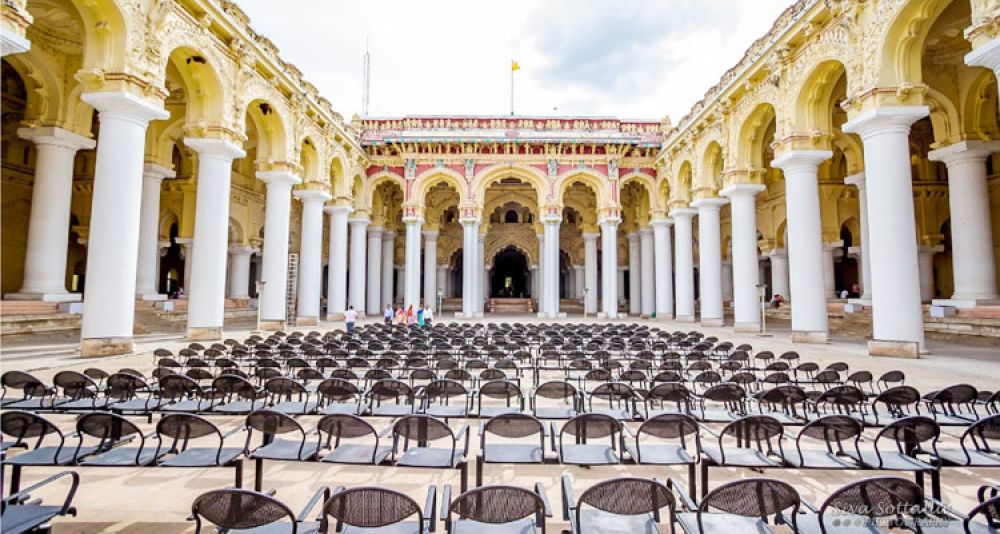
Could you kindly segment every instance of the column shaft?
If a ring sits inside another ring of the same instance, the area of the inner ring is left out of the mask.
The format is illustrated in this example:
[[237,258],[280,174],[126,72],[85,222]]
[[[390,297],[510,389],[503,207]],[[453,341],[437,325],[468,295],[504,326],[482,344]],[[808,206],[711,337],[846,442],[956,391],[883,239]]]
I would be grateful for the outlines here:
[[620,221],[616,219],[600,222],[602,243],[602,312],[604,317],[610,319],[616,318],[618,314],[618,287],[617,228]]
[[673,253],[671,242],[670,229],[672,221],[668,219],[655,219],[651,223],[654,231],[655,275],[655,289],[656,301],[655,306],[657,318],[662,319],[669,319],[673,317],[674,306],[673,301],[673,263],[672,259]]
[[543,282],[541,291],[546,294],[544,313],[547,318],[558,318],[560,300],[559,289],[560,281],[559,234],[561,218],[548,218],[543,221],[544,237]]
[[858,189],[859,206],[860,230],[859,242],[862,292],[860,299],[863,303],[871,304],[871,271],[870,254],[867,249],[870,243],[870,236],[868,222],[867,193],[865,181],[866,174],[863,172],[846,177],[845,183],[853,185]]
[[463,233],[462,294],[462,313],[465,318],[473,318],[476,312],[475,293],[477,270],[475,257],[478,246],[478,227],[479,221],[475,219],[462,219]]
[[327,319],[332,320],[341,318],[343,313],[346,309],[347,281],[348,241],[347,236],[348,218],[351,208],[347,206],[330,206],[325,209],[330,215],[328,280]]
[[260,299],[259,328],[267,330],[280,330],[285,328],[287,311],[286,306],[288,275],[288,239],[289,233],[292,185],[302,182],[300,178],[288,171],[267,171],[257,173],[258,178],[267,184],[263,253],[262,278],[262,293]]
[[701,324],[707,326],[721,326],[724,321],[723,315],[722,292],[720,217],[720,208],[727,201],[719,198],[704,198],[696,200],[691,204],[698,209],[699,241],[699,275]]
[[641,294],[642,304],[641,311],[643,316],[648,318],[654,314],[656,306],[655,304],[656,292],[654,266],[654,244],[653,229],[650,227],[644,227],[639,230],[640,237],[641,261],[640,273],[641,275]]
[[394,302],[394,267],[395,245],[395,232],[391,231],[385,231],[382,236],[382,255],[381,264],[382,270],[381,291],[383,304],[388,304],[392,305]]
[[585,248],[585,266],[584,264],[585,273],[584,300],[585,312],[592,314],[597,313],[598,293],[598,248],[597,244],[600,233],[583,233],[582,236],[584,240]]
[[760,276],[759,271],[757,239],[755,196],[765,189],[763,185],[744,184],[746,185],[731,185],[723,190],[722,194],[730,198],[731,212],[732,252],[731,256],[734,320],[735,331],[757,332],[760,327],[759,294],[757,288]]
[[366,261],[366,239],[367,227],[370,222],[367,218],[354,218],[349,221],[350,227],[350,254],[349,287],[348,305],[353,307],[359,316],[364,314],[365,307]]
[[167,297],[158,293],[158,269],[160,261],[159,246],[159,224],[161,185],[164,178],[174,176],[174,172],[169,169],[153,164],[146,164],[144,169],[139,246],[137,265],[137,283],[136,293],[137,297],[143,300],[163,300]]
[[438,286],[437,251],[437,245],[438,231],[434,230],[432,231],[424,231],[423,234],[425,240],[424,251],[424,307],[433,307],[436,303]]
[[245,299],[249,298],[250,257],[255,250],[250,247],[239,245],[234,245],[229,247],[229,290],[228,297],[232,299]]
[[629,274],[628,289],[629,311],[630,315],[637,316],[641,314],[642,305],[641,298],[641,247],[638,232],[632,232],[627,234],[628,246],[628,270]]
[[695,307],[694,288],[692,218],[697,212],[691,208],[679,208],[671,211],[670,214],[674,221],[675,235],[675,246],[676,270],[675,274],[676,310],[676,320],[682,322],[695,322]]
[[295,194],[302,202],[301,238],[298,279],[297,308],[297,325],[315,325],[319,323],[320,311],[322,268],[323,205],[331,196],[324,191],[313,189],[297,190]]
[[382,259],[382,238],[383,228],[379,226],[369,226],[367,230],[367,258],[366,311],[367,315],[375,317],[381,316],[382,310],[382,297],[381,293],[382,271],[381,263]]
[[420,260],[421,256],[420,245],[422,220],[418,218],[409,218],[405,221],[406,229],[404,267],[404,309],[413,306],[415,310],[420,305]]

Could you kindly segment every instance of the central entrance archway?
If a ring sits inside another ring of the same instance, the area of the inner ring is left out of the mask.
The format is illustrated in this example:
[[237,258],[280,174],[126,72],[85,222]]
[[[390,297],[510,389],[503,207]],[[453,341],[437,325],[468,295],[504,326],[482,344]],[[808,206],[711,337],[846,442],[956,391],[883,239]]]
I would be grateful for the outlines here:
[[527,282],[528,268],[528,260],[524,253],[513,246],[507,246],[499,251],[494,258],[491,279],[490,298],[530,298],[530,289]]

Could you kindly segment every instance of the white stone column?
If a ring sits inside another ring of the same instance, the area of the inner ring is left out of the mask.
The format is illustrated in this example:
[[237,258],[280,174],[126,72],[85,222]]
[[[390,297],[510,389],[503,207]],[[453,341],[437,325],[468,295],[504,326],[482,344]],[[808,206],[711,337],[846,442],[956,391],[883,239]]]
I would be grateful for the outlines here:
[[605,219],[600,222],[601,232],[602,260],[602,311],[598,317],[613,319],[618,316],[618,264],[617,229],[620,219]]
[[158,274],[160,261],[159,246],[160,203],[161,187],[164,178],[176,176],[173,170],[156,164],[147,163],[144,168],[143,189],[143,198],[141,210],[139,249],[137,267],[137,283],[136,294],[139,299],[146,301],[158,301],[166,299],[166,295],[158,294]]
[[638,232],[632,232],[626,235],[628,243],[628,263],[629,281],[628,286],[629,314],[633,316],[639,316],[641,313],[641,249]]
[[704,326],[720,326],[724,323],[722,297],[721,245],[720,208],[728,201],[723,198],[700,198],[690,204],[698,210],[699,244],[699,284],[700,324]]
[[[480,276],[476,281],[476,311],[477,317],[482,317],[485,311],[484,307],[485,303],[486,287],[484,280],[485,276]],[[478,273],[482,273],[485,267],[485,241],[486,233],[477,233],[476,265]]]
[[823,243],[823,264],[824,284],[826,295],[826,299],[838,299],[835,276],[835,256],[843,247],[843,241]]
[[721,262],[722,285],[722,295],[723,301],[733,301],[733,277],[732,264],[731,260],[725,260]]
[[732,251],[731,255],[734,317],[734,327],[737,332],[758,332],[760,327],[759,295],[757,285],[760,280],[757,240],[756,209],[755,200],[756,195],[764,190],[765,186],[757,184],[734,184],[722,189],[721,194],[729,198],[731,203]]
[[489,299],[492,293],[492,288],[490,272],[493,265],[487,264],[483,266],[482,275],[482,286],[483,295],[482,299],[485,301]]
[[302,326],[317,325],[320,317],[320,304],[322,289],[322,248],[323,226],[323,205],[332,196],[325,191],[314,189],[302,189],[294,192],[294,196],[302,201],[301,236],[298,276],[297,297],[297,315],[296,324]]
[[350,261],[348,307],[352,306],[359,316],[363,316],[365,311],[366,279],[367,273],[366,268],[367,228],[371,221],[366,217],[361,216],[349,219],[350,231]]
[[584,241],[585,249],[585,274],[584,301],[585,313],[593,314],[597,313],[598,293],[598,249],[597,244],[600,233],[583,233],[582,237]]
[[995,37],[982,43],[966,55],[964,59],[967,65],[984,67],[992,70],[997,78],[1000,79],[1000,37]]
[[[436,284],[441,294],[441,299],[442,301],[449,296],[447,265],[442,264],[437,266],[436,273],[437,271],[437,277]],[[438,297],[436,293],[432,296],[431,305],[435,311],[439,311]]]
[[786,302],[791,300],[789,284],[789,271],[788,256],[785,248],[774,249],[767,253],[771,266],[771,295],[781,295]]
[[935,254],[943,251],[943,246],[939,245],[936,246],[922,245],[918,247],[918,255],[920,278],[920,288],[921,300],[925,302],[933,301],[934,293],[933,258]]
[[369,226],[367,230],[367,262],[366,266],[367,272],[366,295],[366,314],[375,317],[381,316],[382,310],[382,300],[381,289],[382,269],[381,265],[382,257],[382,240],[383,228],[379,226]]
[[326,206],[325,211],[330,215],[329,242],[329,261],[327,291],[327,320],[341,320],[346,309],[347,294],[348,230],[348,215],[353,210],[350,206],[336,205]]
[[384,231],[382,235],[381,252],[382,252],[381,263],[381,296],[382,304],[388,304],[392,305],[394,301],[394,269],[395,239],[396,233],[392,231]]
[[876,108],[865,112],[845,123],[842,128],[845,133],[858,133],[864,144],[867,202],[877,217],[869,216],[870,245],[872,277],[871,292],[873,300],[873,339],[869,344],[869,353],[875,355],[901,355],[916,357],[924,345],[923,312],[920,300],[919,272],[909,148],[910,124],[930,113],[926,106]]
[[541,290],[545,295],[544,307],[540,310],[546,318],[555,318],[559,316],[560,297],[559,293],[560,275],[560,259],[559,254],[561,213],[549,213],[542,220],[544,233]]
[[257,251],[252,247],[240,244],[233,244],[228,248],[229,256],[229,286],[228,297],[232,299],[249,299],[250,256]]
[[198,153],[198,167],[195,218],[193,242],[185,271],[189,285],[185,288],[188,298],[187,338],[191,340],[214,340],[223,338],[227,254],[229,235],[229,210],[230,188],[233,159],[245,157],[245,152],[233,142],[221,139],[185,138],[184,144]]
[[642,299],[641,312],[642,316],[648,318],[654,314],[655,310],[655,302],[656,292],[654,270],[654,240],[652,227],[647,226],[639,229],[640,240],[641,258],[640,274],[641,276],[641,301]]
[[651,221],[654,234],[655,274],[655,302],[656,315],[658,319],[669,319],[673,317],[674,306],[673,299],[673,253],[671,241],[670,227],[674,221],[663,218],[656,218]]
[[585,276],[585,267],[582,265],[573,265],[574,274],[573,278],[574,284],[574,299],[583,299],[585,294],[584,291],[586,283]]
[[531,287],[531,291],[532,297],[538,301],[540,307],[542,300],[539,289],[539,280],[540,276],[539,271],[539,265],[531,265],[529,269],[530,273],[529,274]]
[[425,306],[434,306],[436,302],[438,286],[437,282],[438,278],[437,265],[437,240],[439,233],[436,229],[423,231],[424,243],[424,265],[423,270],[424,280],[423,285],[424,297],[423,301]]
[[695,322],[694,273],[693,250],[692,219],[697,212],[694,208],[676,208],[670,211],[670,215],[674,222],[675,234],[675,255],[676,267],[675,278],[676,306],[675,319],[680,322]]
[[183,296],[179,298],[187,300],[190,289],[190,281],[193,270],[193,238],[189,237],[178,237],[174,239],[180,248],[180,256],[184,261],[184,272],[182,280],[180,282],[184,292]]
[[478,250],[478,233],[479,219],[472,217],[460,219],[463,229],[462,295],[463,300],[462,307],[462,316],[466,318],[475,318],[476,310],[475,296],[476,280],[478,274],[477,264],[475,257]]
[[772,167],[782,169],[785,177],[790,285],[794,298],[791,302],[792,308],[792,342],[825,343],[828,337],[828,325],[826,305],[826,285],[824,281],[824,260],[817,171],[819,164],[832,156],[832,152],[825,150],[792,150],[772,160]]
[[979,303],[996,304],[998,299],[995,258],[993,243],[989,188],[987,183],[986,158],[994,152],[1000,151],[1000,141],[987,142],[979,141],[962,141],[930,152],[928,156],[931,161],[943,161],[947,166],[953,268],[955,292],[950,299],[934,303],[965,308],[974,307]]
[[866,175],[863,171],[845,178],[845,184],[854,185],[858,190],[860,218],[860,232],[859,241],[862,293],[860,298],[850,299],[849,303],[854,303],[869,306],[871,305],[871,270],[870,255],[866,249],[870,242],[870,236],[868,222],[867,193],[865,179]]
[[421,239],[422,219],[415,216],[409,216],[403,219],[406,226],[404,263],[403,306],[406,310],[412,305],[416,311],[420,303],[420,277]]
[[286,307],[288,259],[288,248],[292,186],[301,182],[300,178],[289,171],[278,170],[257,172],[257,178],[267,185],[265,213],[262,276],[262,292],[260,300],[259,328],[265,330],[281,330],[285,328],[286,320]]
[[18,137],[33,141],[37,152],[24,265],[24,276],[22,286],[18,293],[5,295],[8,300],[39,300],[55,302],[74,302],[80,300],[81,294],[66,292],[66,270],[73,184],[74,159],[78,150],[94,148],[94,141],[61,128],[52,127],[18,128]]
[[[170,116],[161,105],[154,105],[129,93],[121,92],[92,92],[82,94],[81,99],[98,111],[101,125],[97,149],[88,240],[87,276],[81,332],[81,356],[86,357],[130,353],[133,349],[133,326],[140,217],[142,180],[146,128],[149,121],[166,119]],[[65,261],[60,266],[60,284],[64,284]],[[59,230],[68,236],[68,223]]]
[[623,265],[619,265],[617,271],[617,280],[618,304],[619,308],[627,303],[625,295],[626,291],[625,277],[625,273],[629,267]]

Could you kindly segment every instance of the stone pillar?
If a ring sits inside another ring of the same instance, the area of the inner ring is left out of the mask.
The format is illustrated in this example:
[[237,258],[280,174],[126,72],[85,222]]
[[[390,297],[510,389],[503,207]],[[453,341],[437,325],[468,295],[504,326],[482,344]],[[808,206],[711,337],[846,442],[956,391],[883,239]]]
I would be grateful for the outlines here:
[[896,355],[916,357],[924,347],[923,312],[920,300],[919,272],[909,148],[910,125],[930,112],[925,106],[875,108],[865,112],[845,123],[842,128],[845,133],[858,133],[864,142],[867,200],[873,211],[877,209],[878,217],[869,217],[871,265],[871,291],[873,302],[873,340],[869,342],[869,353],[875,355]]
[[394,302],[394,276],[395,232],[387,230],[383,232],[381,246],[381,296],[382,304],[388,304],[392,305]]
[[382,271],[381,263],[382,257],[382,238],[383,228],[379,226],[369,226],[367,230],[367,253],[366,268],[367,272],[366,293],[366,304],[365,311],[368,316],[381,317],[382,303],[381,287]]
[[[481,317],[484,312],[484,304],[486,292],[486,285],[484,281],[485,276],[476,279],[476,309],[477,317]],[[485,239],[486,233],[477,233],[477,243],[476,264],[478,272],[482,272],[485,267]]]
[[600,222],[601,232],[602,260],[602,311],[598,317],[613,319],[618,316],[618,287],[617,230],[620,219],[605,219]]
[[492,288],[490,272],[493,265],[487,264],[483,266],[482,275],[482,286],[483,296],[482,298],[484,301],[489,299],[492,293]]
[[[722,189],[721,194],[729,198],[731,203],[732,251],[731,255],[734,320],[734,327],[737,332],[758,332],[760,327],[759,295],[757,285],[760,280],[758,253],[755,196],[764,190],[765,186],[757,184],[734,184]],[[787,296],[787,285],[782,293]]]
[[332,196],[323,190],[311,189],[302,189],[293,194],[302,201],[301,240],[298,274],[297,301],[297,325],[318,325],[320,312],[322,265],[323,209],[324,202]]
[[786,302],[791,300],[789,284],[789,269],[788,256],[785,248],[771,250],[768,254],[771,265],[771,295],[781,295]]
[[817,170],[819,164],[832,156],[832,152],[824,150],[792,150],[774,159],[771,165],[782,170],[785,176],[789,263],[790,267],[790,285],[794,298],[792,302],[792,342],[825,343],[828,337],[828,325],[826,305],[826,285],[823,279],[824,263]]
[[943,246],[939,245],[934,246],[926,245],[922,245],[918,247],[918,255],[920,279],[920,287],[921,301],[928,302],[934,298],[934,291],[933,260],[934,255],[943,251]]
[[573,278],[574,284],[574,299],[583,299],[585,294],[584,291],[586,282],[585,275],[585,267],[582,265],[574,265],[573,268],[574,274]]
[[585,313],[592,314],[597,313],[598,291],[598,253],[597,242],[600,234],[596,233],[583,233],[582,236],[584,240],[585,248],[585,263],[584,267],[585,271],[584,303]]
[[173,170],[159,165],[147,163],[144,168],[143,189],[143,196],[141,212],[136,297],[145,301],[158,301],[166,299],[166,295],[159,294],[158,287],[158,274],[160,261],[159,246],[160,203],[161,187],[164,178],[176,176]]
[[931,161],[942,161],[947,165],[953,266],[955,291],[951,298],[939,303],[964,308],[974,307],[979,303],[996,304],[998,299],[995,258],[993,244],[989,189],[987,184],[986,159],[991,154],[1000,150],[1000,141],[987,142],[979,141],[962,141],[930,152],[928,156]]
[[421,253],[420,248],[422,221],[419,217],[409,216],[404,219],[406,227],[404,263],[404,287],[403,291],[404,301],[403,305],[406,310],[412,305],[415,311],[420,303],[420,263]]
[[343,314],[346,309],[347,283],[348,241],[347,237],[348,215],[352,211],[352,207],[341,205],[326,206],[325,210],[330,216],[329,247],[328,289],[327,308],[327,321],[343,319]]
[[731,260],[726,260],[721,262],[722,287],[722,295],[723,301],[733,301],[733,277],[732,264]]
[[[447,265],[437,265],[436,273],[437,271],[437,277],[436,284],[441,294],[441,299],[443,304],[443,299],[449,296]],[[438,297],[436,293],[432,297],[431,303],[430,303],[434,310],[439,311]]]
[[669,319],[673,317],[674,306],[673,299],[673,269],[672,260],[673,252],[671,242],[670,227],[673,221],[665,218],[658,218],[651,221],[654,234],[655,273],[656,313],[658,319]]
[[542,220],[544,232],[541,291],[546,295],[544,307],[540,311],[548,318],[555,318],[559,316],[560,297],[559,293],[560,277],[560,264],[559,249],[560,239],[559,234],[561,219],[561,213],[549,213]]
[[970,66],[978,66],[987,68],[992,70],[997,78],[1000,79],[1000,35],[982,43],[965,56],[965,63]]
[[671,218],[674,220],[676,248],[675,252],[676,268],[675,276],[676,308],[675,319],[680,322],[696,322],[695,312],[693,250],[692,219],[697,212],[694,208],[676,208],[670,211]]
[[257,251],[252,247],[240,244],[233,244],[228,248],[229,256],[229,292],[228,297],[232,299],[249,299],[250,256]]
[[655,300],[656,292],[654,272],[654,244],[653,229],[647,226],[639,229],[640,241],[641,263],[640,269],[641,281],[641,301],[642,299],[641,312],[642,316],[648,318],[654,314],[655,310]]
[[478,231],[479,219],[472,217],[461,219],[463,230],[462,299],[462,316],[466,318],[473,318],[476,312],[475,295],[476,278],[477,274],[475,255],[478,248]]
[[180,246],[180,256],[184,261],[184,272],[182,280],[180,282],[184,290],[184,294],[181,299],[187,300],[190,289],[190,284],[191,274],[193,270],[193,239],[189,237],[177,237],[174,241]]
[[629,279],[628,288],[629,314],[638,317],[641,313],[641,248],[638,232],[632,232],[626,235],[628,242],[628,265]]
[[626,303],[625,292],[626,287],[625,282],[625,273],[628,268],[627,266],[619,265],[617,271],[618,305],[620,307]]
[[350,229],[350,254],[349,287],[348,305],[353,307],[359,316],[364,316],[366,302],[365,298],[366,270],[366,240],[367,228],[370,223],[369,218],[360,216],[349,219]]
[[21,138],[33,141],[37,152],[24,265],[24,276],[22,286],[18,293],[5,295],[5,298],[15,300],[40,300],[54,302],[74,302],[80,300],[81,294],[66,292],[66,274],[68,241],[70,224],[74,157],[78,150],[94,148],[94,141],[61,128],[51,127],[33,128],[18,128],[18,134]]
[[[101,125],[97,149],[88,242],[86,291],[81,330],[81,356],[86,357],[121,354],[133,352],[133,328],[143,166],[146,129],[149,121],[166,119],[170,115],[162,108],[126,92],[92,92],[81,95],[82,100],[98,111]],[[65,261],[57,267],[60,271],[59,285],[64,285]],[[59,229],[63,236],[63,248],[68,231],[68,223]]]
[[838,299],[835,277],[835,267],[834,262],[835,256],[843,247],[843,241],[836,241],[823,244],[823,269],[825,290],[827,299]]
[[437,230],[428,230],[423,232],[423,236],[425,240],[424,251],[424,266],[423,270],[424,280],[423,285],[424,297],[423,301],[425,306],[433,306],[436,302],[436,296],[438,288],[437,279],[438,279],[437,266],[437,240],[439,233]]
[[278,170],[258,172],[256,177],[267,185],[265,215],[262,274],[262,286],[258,328],[265,330],[281,330],[285,328],[286,314],[289,227],[290,223],[291,187],[301,182],[301,178],[288,171]]
[[870,242],[870,236],[868,222],[867,193],[865,180],[866,174],[862,172],[844,178],[845,184],[854,185],[858,190],[860,218],[859,254],[860,258],[862,294],[860,298],[850,300],[849,302],[871,306],[871,272],[870,255],[866,249]]
[[700,324],[704,326],[720,326],[724,323],[722,297],[722,290],[720,216],[720,210],[727,200],[723,198],[700,198],[690,204],[698,210],[699,244],[699,284]]

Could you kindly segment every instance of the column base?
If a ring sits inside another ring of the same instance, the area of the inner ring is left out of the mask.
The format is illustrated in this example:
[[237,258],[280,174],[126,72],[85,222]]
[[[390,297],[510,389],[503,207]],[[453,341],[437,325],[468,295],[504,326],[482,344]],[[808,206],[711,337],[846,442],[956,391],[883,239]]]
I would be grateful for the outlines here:
[[331,312],[327,313],[325,320],[329,322],[335,322],[344,320],[344,311],[339,311],[335,312]]
[[651,317],[652,320],[658,322],[669,322],[675,320],[672,314],[667,312],[661,313],[657,312],[655,316]]
[[137,299],[141,301],[163,301],[167,300],[167,296],[164,294],[141,294],[137,295]]
[[283,330],[287,327],[285,321],[281,320],[260,320],[258,324],[258,329],[265,331],[276,331]]
[[318,317],[296,317],[296,325],[301,326],[317,326],[319,323]]
[[917,342],[903,341],[870,340],[868,344],[868,352],[870,356],[883,356],[915,359],[920,357],[919,345]]
[[98,338],[82,339],[80,347],[80,356],[84,358],[111,356],[129,354],[133,352],[135,348],[133,338],[129,337],[122,337],[118,338]]
[[734,324],[734,332],[741,333],[760,333],[760,323],[754,322],[740,323],[738,322]]
[[952,298],[950,299],[933,299],[930,304],[933,306],[952,307],[960,309],[969,309],[981,306],[1000,306],[1000,299],[996,298]]
[[796,343],[825,344],[828,342],[828,332],[793,331],[791,334],[791,342]]
[[697,318],[693,315],[678,315],[675,317],[675,321],[685,323],[695,323]]
[[480,319],[484,317],[484,314],[481,312],[474,312],[470,314],[465,314],[461,312],[456,312],[454,316],[457,319]]
[[216,340],[223,339],[223,327],[187,327],[186,340],[191,341]]
[[699,321],[701,326],[716,327],[720,327],[724,325],[724,320],[720,318],[703,318]]
[[80,302],[82,299],[82,294],[76,293],[71,293],[63,291],[64,292],[38,293],[13,293],[4,295],[3,298],[8,300],[27,301],[60,302]]

